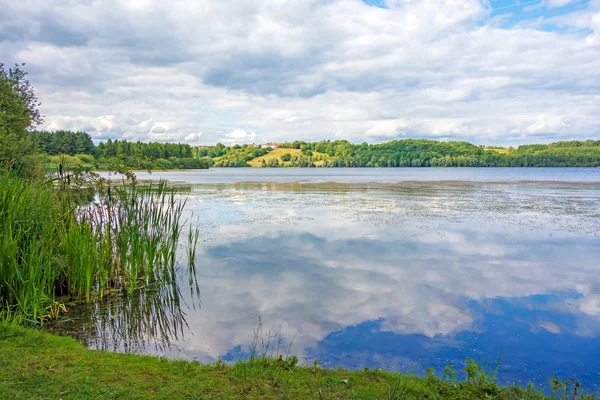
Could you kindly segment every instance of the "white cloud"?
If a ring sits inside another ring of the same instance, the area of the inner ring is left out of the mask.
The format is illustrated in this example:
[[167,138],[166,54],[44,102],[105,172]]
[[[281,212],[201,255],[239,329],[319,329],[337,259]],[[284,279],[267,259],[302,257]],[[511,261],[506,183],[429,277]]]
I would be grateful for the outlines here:
[[[254,132],[265,140],[344,138],[354,141],[390,139],[396,135],[458,138],[489,144],[594,137],[600,134],[599,98],[600,89],[599,0],[580,5],[576,11],[543,20],[564,30],[546,31],[524,25],[503,28],[496,17],[490,20],[487,2],[475,0],[388,1],[388,9],[370,7],[358,0],[323,1],[255,2],[250,0],[207,2],[181,0],[174,4],[149,0],[92,2],[27,0],[18,3],[0,0],[4,15],[0,23],[0,56],[4,61],[25,61],[47,117],[47,127],[72,124],[73,117],[91,121],[105,115],[114,118],[111,126],[97,122],[89,125],[94,138],[129,138],[139,140],[182,140],[199,131],[205,132],[198,141],[233,143],[232,129]],[[156,128],[139,127],[142,121],[161,121]],[[563,5],[569,0],[549,0],[548,7]],[[403,121],[407,127],[393,127],[391,121]]]
[[550,8],[554,8],[563,7],[569,4],[571,4],[576,2],[579,0],[546,0],[545,3]]
[[51,116],[46,118],[46,129],[53,131],[63,129],[77,131],[82,131],[91,132],[94,139],[102,138],[102,132],[112,129],[115,123],[115,117],[111,115],[110,116],[90,117],[83,117]]
[[223,143],[232,145],[235,144],[247,144],[252,143],[256,140],[256,135],[253,131],[249,133],[245,131],[240,129],[236,129],[226,134]]
[[193,133],[186,136],[185,135],[185,140],[189,142],[193,142],[197,141],[202,134],[202,132],[196,132],[198,133]]

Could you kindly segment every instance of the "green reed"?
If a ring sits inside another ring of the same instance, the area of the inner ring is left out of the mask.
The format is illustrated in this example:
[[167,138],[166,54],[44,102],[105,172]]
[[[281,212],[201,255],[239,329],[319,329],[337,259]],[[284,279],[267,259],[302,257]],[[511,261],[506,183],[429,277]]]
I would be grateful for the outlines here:
[[[177,249],[182,229],[182,216],[185,204],[163,181],[154,186],[140,187],[136,184],[111,187],[101,180],[83,179],[77,175],[67,175],[59,171],[58,178],[46,183],[26,179],[0,170],[0,299],[4,310],[20,314],[32,321],[41,321],[54,318],[66,309],[63,303],[65,298],[89,302],[116,290],[131,294],[135,289],[155,284],[168,286],[176,282],[177,262]],[[95,201],[82,205],[77,200],[82,190],[95,192]],[[193,235],[198,236],[197,227]]]

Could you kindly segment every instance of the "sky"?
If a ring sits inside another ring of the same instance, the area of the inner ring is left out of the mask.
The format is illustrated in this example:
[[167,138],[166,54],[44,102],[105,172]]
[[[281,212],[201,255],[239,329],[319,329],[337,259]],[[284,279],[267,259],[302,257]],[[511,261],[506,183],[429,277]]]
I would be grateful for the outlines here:
[[485,145],[514,145],[576,139],[600,139],[600,0],[175,0],[169,1],[139,0],[0,0],[0,61],[7,65],[23,61],[38,95],[47,130],[69,129],[87,131],[96,142],[115,139],[213,144],[258,143],[293,140],[339,140],[375,143],[407,138],[423,138],[439,140],[463,140]]

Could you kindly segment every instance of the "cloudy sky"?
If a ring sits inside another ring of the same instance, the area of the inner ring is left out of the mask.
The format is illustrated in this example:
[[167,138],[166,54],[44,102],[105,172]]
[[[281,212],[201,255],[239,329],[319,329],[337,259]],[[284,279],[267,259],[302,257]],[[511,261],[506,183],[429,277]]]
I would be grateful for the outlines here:
[[75,129],[89,132],[97,143],[112,137],[132,140],[185,141],[195,144],[236,143],[293,140],[347,139],[353,142],[379,142],[402,138],[429,138],[504,145],[572,139],[600,138],[600,0],[234,0],[20,0],[0,0],[0,61],[5,63],[24,62],[42,103],[46,129]]

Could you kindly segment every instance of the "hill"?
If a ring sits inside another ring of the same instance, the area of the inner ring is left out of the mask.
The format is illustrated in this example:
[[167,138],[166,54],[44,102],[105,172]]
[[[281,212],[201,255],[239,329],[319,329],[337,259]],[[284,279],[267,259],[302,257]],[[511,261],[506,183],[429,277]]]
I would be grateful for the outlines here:
[[[313,151],[309,161],[309,156],[304,154],[301,149],[285,148],[277,148],[264,155],[260,156],[248,161],[248,164],[253,167],[263,167],[263,160],[265,164],[264,166],[268,166],[270,160],[276,159],[279,166],[302,166],[294,164],[299,164],[299,159],[306,158],[306,163],[310,163],[310,161],[316,166],[322,166],[326,158],[326,154],[315,152]],[[291,155],[291,159],[282,159],[282,156],[287,154]]]

